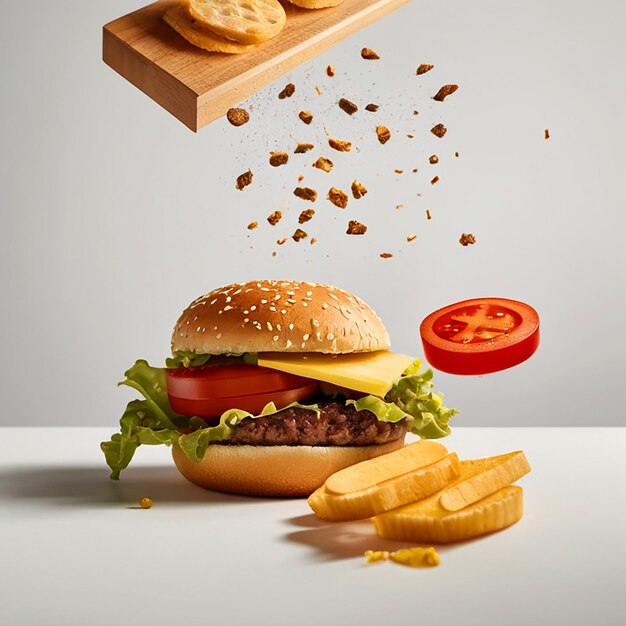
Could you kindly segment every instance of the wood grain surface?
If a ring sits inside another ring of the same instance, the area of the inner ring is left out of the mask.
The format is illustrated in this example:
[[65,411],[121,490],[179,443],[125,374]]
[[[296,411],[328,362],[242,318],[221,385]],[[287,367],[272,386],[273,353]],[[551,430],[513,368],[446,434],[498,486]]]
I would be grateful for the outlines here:
[[161,0],[106,24],[103,29],[103,61],[194,131],[223,115],[228,109],[285,73],[319,54],[342,39],[354,33],[407,2],[409,0],[346,0],[337,7],[317,10],[300,9],[286,1],[283,3],[287,16],[285,27],[277,37],[256,47],[252,51],[238,55],[207,52],[190,44],[163,21],[161,16],[176,0]]

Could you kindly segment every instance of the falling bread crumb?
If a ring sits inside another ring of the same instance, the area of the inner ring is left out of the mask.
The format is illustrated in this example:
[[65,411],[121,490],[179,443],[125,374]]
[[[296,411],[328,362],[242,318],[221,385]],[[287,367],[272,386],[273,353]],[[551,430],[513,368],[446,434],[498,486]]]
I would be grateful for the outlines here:
[[343,152],[350,152],[352,144],[350,142],[337,139],[333,138],[329,138],[328,141],[330,147],[338,151]]
[[311,165],[314,167],[328,173],[332,170],[333,166],[333,162],[325,157],[320,157]]
[[442,86],[437,93],[433,96],[433,100],[437,101],[442,102],[444,101],[446,97],[454,93],[458,90],[458,85],[454,84],[448,84]]
[[271,166],[276,167],[286,164],[288,162],[289,156],[286,152],[278,151],[274,151],[270,153],[269,162]]
[[348,198],[347,194],[338,188],[333,187],[329,189],[327,197],[329,201],[339,208],[346,208],[348,203]]
[[351,185],[351,189],[353,197],[358,200],[363,197],[367,193],[367,189],[361,183],[356,180],[354,180]]
[[284,88],[278,95],[278,98],[281,99],[290,98],[295,92],[295,85],[292,83],[288,83]]
[[356,220],[350,220],[347,229],[346,234],[351,235],[364,235],[367,231],[367,227],[361,223]]
[[380,56],[373,50],[369,48],[365,47],[361,49],[361,55],[363,59],[370,60],[376,60],[380,59]]
[[236,180],[236,187],[238,190],[242,190],[253,182],[253,174],[251,170],[249,170],[238,176]]
[[391,133],[389,129],[385,126],[376,126],[376,132],[378,139],[381,144],[385,144],[391,137]]
[[447,129],[443,124],[439,123],[431,128],[431,133],[440,138],[441,138],[446,134],[447,130]]
[[226,117],[230,124],[236,127],[238,127],[248,122],[249,120],[249,113],[245,109],[239,108],[230,108],[227,112]]
[[474,235],[470,233],[462,233],[462,234],[459,240],[459,243],[464,246],[472,245],[476,243],[476,239]]

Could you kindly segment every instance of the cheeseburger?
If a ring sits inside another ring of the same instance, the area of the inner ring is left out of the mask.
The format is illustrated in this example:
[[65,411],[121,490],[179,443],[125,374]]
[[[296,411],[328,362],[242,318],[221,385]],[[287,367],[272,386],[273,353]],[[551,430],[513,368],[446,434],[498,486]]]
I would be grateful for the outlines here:
[[127,467],[139,445],[165,444],[172,447],[175,464],[185,478],[203,487],[223,492],[270,496],[307,496],[337,470],[402,447],[407,431],[428,439],[449,435],[448,421],[457,411],[444,407],[442,396],[433,391],[431,370],[422,371],[419,360],[389,351],[390,338],[381,320],[361,298],[335,287],[305,282],[264,280],[228,285],[195,299],[183,312],[174,327],[171,344],[172,357],[167,359],[165,368],[151,366],[141,359],[128,370],[121,384],[135,388],[144,398],[130,401],[120,421],[121,430],[101,446],[114,479]]

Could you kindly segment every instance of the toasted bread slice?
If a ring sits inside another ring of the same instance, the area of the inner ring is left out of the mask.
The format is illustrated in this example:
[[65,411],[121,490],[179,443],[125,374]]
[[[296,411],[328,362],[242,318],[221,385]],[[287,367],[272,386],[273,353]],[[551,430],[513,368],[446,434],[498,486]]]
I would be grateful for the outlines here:
[[235,54],[244,53],[256,47],[253,45],[248,45],[225,39],[221,37],[192,18],[183,6],[175,5],[167,10],[163,17],[164,21],[183,37],[192,44],[198,47],[211,52],[219,52]]
[[286,20],[285,12],[278,0],[184,0],[184,4],[191,16],[204,26],[220,36],[245,44],[258,44],[273,38],[282,30]]

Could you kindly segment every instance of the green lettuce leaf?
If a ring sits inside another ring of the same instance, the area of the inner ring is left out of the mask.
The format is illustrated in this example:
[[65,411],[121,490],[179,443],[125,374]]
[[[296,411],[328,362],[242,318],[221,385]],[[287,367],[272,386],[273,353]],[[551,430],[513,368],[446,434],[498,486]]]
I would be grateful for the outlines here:
[[144,360],[138,360],[130,369],[125,372],[125,380],[120,382],[119,385],[125,385],[135,389],[143,396],[150,410],[151,417],[157,420],[159,428],[168,428],[173,429],[177,428],[175,415],[170,408],[167,393],[167,386],[165,369],[152,367]]
[[160,427],[159,420],[152,412],[152,405],[146,400],[132,400],[128,405],[120,421],[120,433],[114,434],[110,441],[102,442],[100,446],[105,456],[106,461],[111,470],[111,479],[118,479],[121,471],[127,467],[132,459],[137,448],[141,445],[157,445],[161,444],[170,445],[179,438],[179,430]]
[[[207,364],[211,358],[218,355],[205,354],[201,354],[190,351],[174,351],[172,357],[166,359],[166,368],[187,368],[201,366]],[[226,353],[218,356],[222,357],[231,357],[240,358],[246,363],[256,365],[258,360],[257,354],[251,353]]]
[[449,420],[458,413],[457,410],[443,406],[443,395],[434,391],[432,382],[433,374],[431,368],[420,373],[421,361],[417,358],[407,369],[385,397],[385,401],[392,403],[404,412],[408,419],[409,431],[423,438],[431,439],[444,437],[450,434]]

